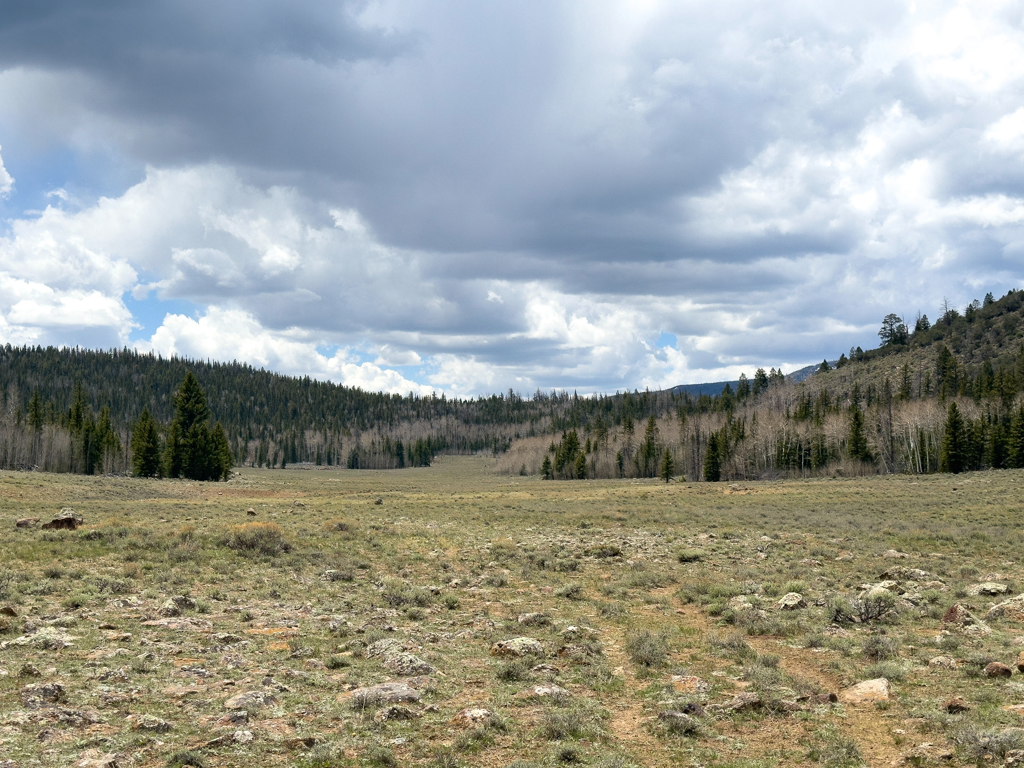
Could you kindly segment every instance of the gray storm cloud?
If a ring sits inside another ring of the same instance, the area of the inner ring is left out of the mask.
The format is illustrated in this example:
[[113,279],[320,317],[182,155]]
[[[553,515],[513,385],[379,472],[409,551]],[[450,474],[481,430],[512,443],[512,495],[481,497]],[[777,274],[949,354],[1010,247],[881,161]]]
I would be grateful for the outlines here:
[[[228,2],[54,2],[22,3],[0,19],[0,143],[26,167],[55,147],[135,170],[135,181],[106,196],[32,217],[7,210],[15,222],[0,245],[0,329],[11,339],[76,342],[74,323],[45,325],[45,307],[73,300],[60,279],[62,258],[95,270],[85,280],[101,298],[89,340],[103,327],[115,343],[131,331],[119,297],[131,287],[136,295],[182,299],[217,310],[206,322],[243,315],[252,336],[311,346],[301,355],[261,341],[267,364],[340,376],[306,354],[317,345],[339,345],[387,360],[419,361],[419,383],[462,392],[557,386],[610,390],[724,376],[760,365],[801,365],[870,341],[881,315],[934,310],[944,295],[958,302],[1018,285],[1021,271],[1024,170],[1024,38],[1020,3],[985,5],[868,3],[604,3]],[[217,356],[180,322],[146,343]],[[25,253],[42,251],[51,270],[25,268]],[[662,331],[677,337],[673,347],[654,346]]]

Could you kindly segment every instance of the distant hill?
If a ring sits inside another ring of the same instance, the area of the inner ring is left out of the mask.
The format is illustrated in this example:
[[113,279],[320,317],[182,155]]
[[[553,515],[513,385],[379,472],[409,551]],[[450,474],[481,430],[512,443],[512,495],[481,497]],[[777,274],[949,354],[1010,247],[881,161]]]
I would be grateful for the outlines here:
[[713,397],[719,396],[723,391],[727,384],[735,391],[738,385],[738,381],[722,381],[718,382],[680,385],[672,387],[669,391],[675,394],[685,394],[695,398],[701,395],[707,395]]

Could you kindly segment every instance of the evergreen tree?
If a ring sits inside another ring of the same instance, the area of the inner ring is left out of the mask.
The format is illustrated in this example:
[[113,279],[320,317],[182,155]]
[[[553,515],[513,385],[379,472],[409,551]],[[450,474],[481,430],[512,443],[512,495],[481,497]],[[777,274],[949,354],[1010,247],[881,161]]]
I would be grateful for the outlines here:
[[[199,481],[227,479],[233,460],[229,460],[230,450],[222,428],[220,432],[223,440],[216,439],[209,426],[210,412],[205,395],[195,375],[189,370],[174,397],[175,415],[172,422],[165,453],[165,470],[170,477],[183,477]],[[276,451],[272,464],[276,465],[278,457]]]
[[665,449],[660,469],[660,477],[667,483],[669,483],[674,473],[674,464],[670,449]]
[[37,432],[41,432],[44,422],[43,404],[37,387],[33,392],[28,411],[29,423],[32,429]]
[[1010,428],[1008,451],[1008,466],[1014,468],[1024,468],[1024,405],[1023,403],[1013,415]]
[[583,480],[587,478],[587,471],[586,454],[582,451],[578,453],[575,463],[575,474],[577,479]]
[[714,432],[709,435],[703,467],[705,481],[710,482],[718,482],[721,478],[721,459],[719,449],[719,436]]
[[146,406],[134,426],[130,442],[132,453],[132,466],[133,474],[138,477],[153,477],[159,475],[162,467],[160,454],[158,433],[156,424]]
[[939,466],[940,472],[958,473],[964,470],[967,450],[967,437],[963,418],[956,403],[952,402],[949,407],[940,453]]
[[541,469],[542,475],[542,479],[547,480],[553,479],[552,472],[552,468],[551,461],[549,456],[545,455],[542,465]]
[[851,459],[868,462],[872,462],[874,458],[868,446],[864,426],[864,418],[860,408],[855,406],[851,409],[850,424],[847,445],[848,454]]
[[225,432],[221,423],[217,422],[212,433],[212,448],[214,463],[211,472],[215,473],[210,479],[217,480],[221,479],[228,480],[234,463],[234,458]]

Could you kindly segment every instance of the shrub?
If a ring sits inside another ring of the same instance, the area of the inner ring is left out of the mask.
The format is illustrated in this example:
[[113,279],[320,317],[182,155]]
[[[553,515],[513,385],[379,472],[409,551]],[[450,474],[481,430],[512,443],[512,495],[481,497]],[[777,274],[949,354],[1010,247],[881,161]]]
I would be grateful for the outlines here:
[[529,667],[521,660],[514,660],[503,664],[499,667],[496,675],[498,679],[504,682],[521,682],[531,679],[531,672]]
[[588,728],[588,719],[585,713],[577,709],[568,709],[564,710],[550,710],[545,713],[541,728],[542,735],[549,740],[560,740],[566,738],[580,738],[584,736]]
[[174,753],[168,760],[167,764],[168,768],[181,768],[185,766],[191,766],[195,768],[206,768],[206,764],[199,752],[195,750],[187,750]]
[[651,633],[648,629],[628,634],[625,641],[625,651],[634,664],[646,667],[660,666],[665,663],[668,652],[668,645],[664,637]]
[[272,556],[290,551],[291,545],[284,536],[282,529],[277,524],[268,522],[255,522],[232,526],[228,543],[229,547],[243,553],[268,555]]
[[864,642],[862,649],[862,655],[867,659],[874,661],[883,661],[896,658],[899,654],[899,644],[892,638],[882,635],[873,635]]
[[583,590],[582,585],[573,583],[565,585],[556,590],[555,595],[562,598],[573,600],[578,600],[583,598]]

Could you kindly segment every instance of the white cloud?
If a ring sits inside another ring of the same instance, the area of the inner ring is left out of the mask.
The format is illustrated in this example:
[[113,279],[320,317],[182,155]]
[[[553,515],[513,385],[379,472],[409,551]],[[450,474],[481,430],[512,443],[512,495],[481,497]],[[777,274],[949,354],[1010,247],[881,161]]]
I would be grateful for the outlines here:
[[396,372],[373,363],[352,361],[348,350],[340,349],[330,356],[322,354],[308,332],[297,329],[275,332],[263,328],[255,318],[243,311],[210,306],[204,315],[196,319],[177,314],[168,314],[149,340],[136,344],[141,350],[157,352],[163,355],[242,362],[291,375],[308,375],[367,390],[405,394],[412,392],[423,395],[431,394],[433,388],[409,381]]
[[0,198],[8,196],[12,189],[14,184],[14,180],[5,167],[3,163],[2,156],[0,156]]

